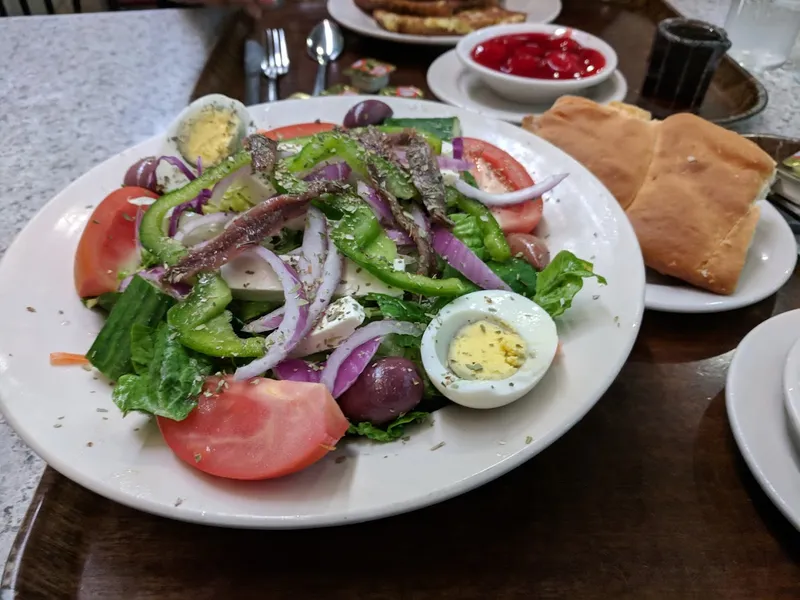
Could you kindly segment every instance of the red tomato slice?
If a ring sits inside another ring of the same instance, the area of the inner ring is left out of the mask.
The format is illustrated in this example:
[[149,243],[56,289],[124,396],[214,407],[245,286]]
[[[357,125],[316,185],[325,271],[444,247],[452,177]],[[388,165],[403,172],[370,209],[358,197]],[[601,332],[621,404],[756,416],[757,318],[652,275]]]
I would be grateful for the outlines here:
[[291,125],[268,130],[263,130],[259,132],[269,138],[278,141],[310,136],[318,133],[332,130],[336,125],[324,122],[313,122],[309,123]]
[[[482,188],[491,186],[489,190],[499,193],[516,190],[531,186],[535,183],[524,166],[503,150],[485,141],[464,137],[464,158],[477,165],[471,172]],[[543,200],[539,198],[513,206],[491,209],[501,228],[507,233],[531,233],[541,220],[543,208]]]
[[130,187],[119,188],[108,195],[93,212],[79,242],[75,257],[74,274],[75,287],[82,298],[95,297],[107,292],[117,291],[118,285],[118,275],[121,270],[130,269],[136,267],[136,240],[135,223],[137,210],[146,210],[147,206],[132,205],[128,200],[144,197],[156,199],[158,195],[144,188]]
[[182,422],[159,417],[158,423],[167,444],[180,459],[206,473],[231,479],[256,480],[280,477],[306,468],[327,454],[347,431],[348,421],[324,385],[284,380],[258,379],[240,382],[210,378],[204,387],[211,395],[199,394],[197,408]]

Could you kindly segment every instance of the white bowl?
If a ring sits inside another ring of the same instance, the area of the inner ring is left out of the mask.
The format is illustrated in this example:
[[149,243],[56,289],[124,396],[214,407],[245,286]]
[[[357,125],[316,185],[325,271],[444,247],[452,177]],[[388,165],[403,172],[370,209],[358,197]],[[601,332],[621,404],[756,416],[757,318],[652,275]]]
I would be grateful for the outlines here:
[[[456,53],[464,67],[476,74],[483,82],[497,94],[509,100],[525,104],[534,104],[553,101],[563,95],[579,95],[583,90],[597,85],[608,79],[616,70],[618,62],[617,55],[611,46],[599,38],[583,31],[558,25],[526,23],[493,26],[478,30],[462,38],[456,46]],[[507,34],[540,33],[572,37],[583,46],[601,52],[607,64],[599,73],[579,79],[557,80],[544,80],[511,75],[492,70],[479,64],[471,58],[471,52],[476,45],[492,38]]]

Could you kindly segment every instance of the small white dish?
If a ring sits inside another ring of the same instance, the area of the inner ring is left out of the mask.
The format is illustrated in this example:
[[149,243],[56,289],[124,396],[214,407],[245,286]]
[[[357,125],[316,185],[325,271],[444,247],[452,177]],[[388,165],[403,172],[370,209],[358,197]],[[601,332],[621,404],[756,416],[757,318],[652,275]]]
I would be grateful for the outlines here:
[[[383,29],[370,15],[358,8],[353,0],[328,0],[327,9],[330,16],[342,26],[365,36],[402,43],[425,45],[454,46],[463,36],[456,35],[448,36],[430,36],[396,33]],[[560,13],[562,8],[561,0],[506,0],[505,8],[512,11],[525,12],[529,23],[548,23],[554,21]]]
[[784,399],[786,412],[789,419],[789,423],[793,430],[793,434],[796,440],[800,440],[800,339],[799,337],[790,350],[785,363],[783,375]]
[[[552,102],[560,96],[579,93],[581,90],[601,84],[615,72],[617,67],[617,55],[613,48],[600,38],[583,31],[558,25],[523,23],[488,27],[471,33],[460,40],[456,46],[456,55],[464,67],[475,74],[498,95],[511,101],[525,103],[541,103]],[[578,79],[550,80],[530,78],[507,74],[493,70],[477,63],[471,56],[472,50],[479,44],[496,37],[524,33],[535,33],[572,38],[584,47],[600,52],[607,63],[597,74]]]
[[768,201],[760,201],[761,214],[736,291],[728,296],[719,295],[672,280],[667,283],[657,282],[658,274],[648,273],[645,304],[647,309],[677,313],[708,313],[728,311],[751,305],[764,299],[778,291],[793,273],[797,259],[797,242],[787,222]]
[[726,387],[726,408],[734,438],[751,471],[763,489],[783,514],[800,530],[800,460],[789,433],[782,386],[782,374],[786,357],[800,333],[800,309],[775,316],[758,326],[743,339],[736,351],[728,372]]
[[[495,94],[490,88],[483,84],[478,76],[465,68],[458,59],[455,50],[451,50],[438,57],[430,66],[427,73],[427,83],[432,92],[443,102],[481,114],[487,117],[520,124],[525,116],[542,114],[551,107],[553,103],[537,104],[522,104],[505,99]],[[581,95],[602,105],[613,101],[623,101],[627,95],[628,85],[620,70],[616,70],[613,75],[601,84],[582,90]]]

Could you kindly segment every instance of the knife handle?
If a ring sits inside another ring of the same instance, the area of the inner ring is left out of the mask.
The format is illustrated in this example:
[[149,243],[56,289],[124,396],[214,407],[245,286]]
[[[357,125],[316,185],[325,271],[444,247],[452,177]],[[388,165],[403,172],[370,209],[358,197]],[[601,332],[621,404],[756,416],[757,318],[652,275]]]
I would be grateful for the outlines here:
[[261,75],[250,75],[246,77],[245,102],[246,107],[261,103]]

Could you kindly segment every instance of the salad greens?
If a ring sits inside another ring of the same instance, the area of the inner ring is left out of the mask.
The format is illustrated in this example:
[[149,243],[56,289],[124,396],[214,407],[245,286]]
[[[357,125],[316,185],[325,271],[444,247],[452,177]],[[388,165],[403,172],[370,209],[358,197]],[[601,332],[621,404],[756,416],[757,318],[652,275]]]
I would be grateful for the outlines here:
[[[117,383],[112,398],[123,413],[138,411],[177,421],[185,419],[197,405],[204,382],[211,373],[250,362],[243,359],[269,360],[279,335],[292,335],[289,350],[259,373],[291,364],[279,377],[292,381],[325,382],[336,354],[347,344],[346,336],[319,352],[318,347],[291,355],[324,321],[344,320],[363,309],[357,326],[366,318],[379,334],[364,335],[339,365],[347,364],[326,385],[333,394],[341,376],[358,377],[372,360],[395,359],[408,372],[417,370],[424,385],[419,393],[432,411],[443,397],[426,374],[421,357],[421,336],[407,333],[428,324],[449,301],[484,287],[512,290],[534,301],[555,318],[566,312],[587,277],[605,284],[588,263],[563,250],[541,272],[512,252],[495,214],[483,204],[496,200],[477,197],[467,185],[443,186],[440,170],[457,169],[459,177],[475,188],[479,187],[462,156],[441,156],[443,149],[463,145],[458,119],[389,119],[377,128],[307,132],[278,152],[278,144],[254,134],[261,151],[272,151],[269,170],[258,167],[262,182],[287,196],[276,224],[261,241],[249,239],[235,249],[259,244],[258,253],[271,265],[285,266],[292,288],[281,279],[286,304],[237,299],[218,268],[194,270],[184,278],[170,276],[172,268],[202,252],[200,245],[189,249],[169,234],[165,224],[198,198],[219,198],[188,209],[217,223],[226,222],[213,212],[243,213],[228,223],[218,239],[247,224],[261,205],[252,188],[238,178],[260,163],[249,150],[241,150],[191,179],[187,185],[164,194],[146,210],[139,226],[139,274],[149,274],[152,282],[135,274],[123,292],[108,292],[92,301],[111,313],[86,357],[98,370]],[[404,292],[404,297],[370,292],[329,314],[335,289],[341,284],[341,256],[381,282]],[[387,419],[353,420],[347,432],[384,443],[403,437],[405,425],[424,421],[431,413],[416,408],[385,424]],[[423,252],[443,230],[462,252],[458,261],[437,245],[441,257]],[[300,205],[307,212],[305,232],[283,227],[292,209]],[[385,193],[366,196],[354,183],[379,182]],[[466,262],[479,263],[494,287],[469,274]],[[211,193],[215,185],[237,179],[221,196]],[[406,149],[393,154],[391,143],[406,136]],[[433,219],[432,196],[437,198],[441,219]],[[153,277],[153,271],[167,268],[167,278]],[[324,174],[333,166],[340,179]],[[312,199],[295,197],[312,190]],[[318,189],[319,178],[332,182]],[[403,268],[408,264],[420,267],[417,272]],[[435,177],[423,180],[432,170]]]
[[573,299],[582,288],[584,278],[596,277],[599,283],[606,285],[606,280],[592,271],[593,264],[579,259],[569,251],[564,250],[558,253],[547,267],[538,274],[536,284],[536,292],[532,299],[549,313],[554,318],[560,316],[571,307]]
[[175,304],[175,300],[162,292],[149,282],[137,275],[133,279],[122,295],[118,298],[103,327],[87,353],[87,358],[102,374],[112,380],[117,380],[122,376],[133,371],[130,338],[135,326],[156,327],[164,318],[169,308]]
[[197,404],[196,398],[200,392],[207,376],[212,372],[212,362],[205,356],[187,349],[178,339],[177,333],[166,323],[162,323],[154,330],[137,323],[132,330],[130,347],[135,374],[121,375],[111,395],[114,402],[125,415],[133,410],[180,421],[186,418]]
[[405,432],[404,426],[408,424],[423,422],[429,418],[430,413],[417,411],[413,411],[399,417],[389,424],[384,428],[379,427],[367,422],[360,422],[355,424],[351,424],[348,430],[348,434],[363,436],[375,441],[384,443],[393,441],[404,436]]

